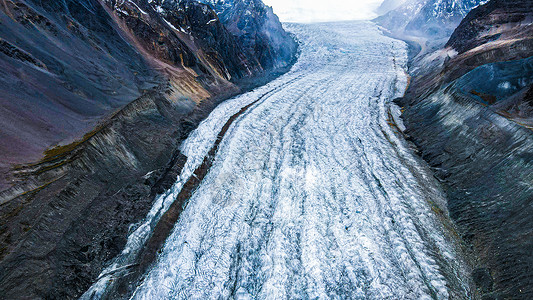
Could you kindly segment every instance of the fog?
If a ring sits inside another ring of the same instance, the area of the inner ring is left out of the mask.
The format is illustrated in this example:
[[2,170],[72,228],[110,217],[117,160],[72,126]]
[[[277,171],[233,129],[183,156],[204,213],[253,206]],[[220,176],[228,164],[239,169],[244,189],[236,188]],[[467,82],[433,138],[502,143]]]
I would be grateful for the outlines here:
[[376,11],[383,0],[262,0],[268,5],[272,6],[275,12],[283,22],[294,22],[305,23],[329,21],[350,20],[367,20],[377,17]]

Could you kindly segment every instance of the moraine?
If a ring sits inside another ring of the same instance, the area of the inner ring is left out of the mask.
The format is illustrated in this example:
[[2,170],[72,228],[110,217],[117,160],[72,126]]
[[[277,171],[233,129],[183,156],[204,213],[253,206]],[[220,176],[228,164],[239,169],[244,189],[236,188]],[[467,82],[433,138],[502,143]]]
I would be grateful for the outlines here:
[[[402,126],[397,119],[400,110],[390,101],[401,96],[407,84],[406,72],[407,51],[404,43],[384,36],[374,24],[367,22],[344,22],[306,25],[286,25],[301,41],[301,55],[291,71],[266,85],[220,104],[181,147],[188,159],[174,187],[157,199],[150,215],[130,236],[127,247],[82,298],[101,298],[118,272],[133,263],[143,244],[148,240],[162,213],[167,210],[216,143],[216,151],[208,172],[183,206],[183,210],[153,265],[133,292],[132,299],[308,299],[312,298],[389,299],[469,299],[466,265],[461,257],[446,217],[445,200],[428,169],[415,155],[398,130]],[[225,134],[216,142],[221,130]]]

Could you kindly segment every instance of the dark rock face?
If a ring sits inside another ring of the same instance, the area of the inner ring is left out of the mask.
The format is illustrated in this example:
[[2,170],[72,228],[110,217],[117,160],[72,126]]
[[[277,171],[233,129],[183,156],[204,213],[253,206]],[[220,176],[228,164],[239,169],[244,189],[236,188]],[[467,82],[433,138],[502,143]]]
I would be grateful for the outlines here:
[[[438,50],[450,54],[436,67],[424,68],[423,64],[431,65],[426,58],[419,58],[414,69],[420,69],[414,73],[416,80],[407,92],[412,98],[420,98],[426,91],[437,89],[452,82],[457,81],[456,86],[485,104],[491,105],[495,110],[530,126],[531,122],[530,107],[523,99],[532,82],[532,73],[531,56],[533,56],[533,8],[528,1],[519,1],[510,7],[507,1],[492,1],[487,4],[474,9],[465,19],[450,38],[443,50]],[[509,9],[509,17],[505,17],[507,9]],[[426,56],[438,56],[430,53]],[[519,22],[515,20],[524,20]]]
[[533,9],[533,4],[531,1],[509,0],[499,0],[497,1],[492,1],[474,10],[463,19],[461,23],[451,36],[446,46],[451,47],[461,54],[482,45],[500,40],[519,39],[531,38],[532,28],[530,16]]
[[[422,156],[434,169],[436,177],[442,182],[448,196],[448,203],[451,216],[458,225],[462,236],[477,258],[473,263],[474,271],[472,275],[478,291],[483,299],[533,299],[533,274],[532,269],[533,233],[533,133],[531,125],[531,116],[530,92],[533,88],[531,29],[533,11],[530,1],[504,1],[494,0],[473,10],[456,30],[442,51],[453,54],[447,57],[442,64],[429,69],[415,65],[420,70],[414,77],[405,97],[397,102],[405,108],[403,116],[407,129],[406,133],[420,149]],[[420,59],[416,64],[429,60]]]
[[482,103],[489,106],[494,110],[523,125],[532,127],[533,123],[533,107],[531,102],[527,100],[527,92],[533,88],[533,57],[530,58],[504,62],[486,64],[477,68],[456,80],[456,87]]
[[236,79],[256,74],[263,69],[252,59],[248,61],[244,51],[235,38],[220,21],[216,12],[206,5],[199,2],[190,0],[176,1],[153,1],[149,3],[145,1],[122,1],[106,0],[109,6],[123,22],[127,30],[131,31],[136,40],[147,50],[149,55],[176,66],[183,66],[194,70],[197,76],[203,76],[215,80],[219,77],[227,80]]
[[279,67],[284,67],[291,58],[297,46],[292,38],[283,29],[278,18],[273,12],[272,8],[267,6],[261,0],[201,0],[201,2],[210,4],[220,16],[221,22],[225,24],[229,31],[238,37],[239,41],[243,44],[249,55],[259,58],[261,65],[266,68]]
[[[102,270],[124,247],[128,232],[145,217],[157,194],[165,192],[174,181],[186,159],[178,150],[181,142],[221,100],[273,78],[286,69],[273,67],[289,66],[294,52],[287,58],[275,53],[266,58],[242,46],[241,37],[233,34],[210,6],[196,1],[116,1],[78,0],[56,1],[12,0],[0,4],[0,123],[0,167],[3,178],[0,190],[0,299],[74,299],[86,291]],[[266,49],[274,46],[256,34],[257,43],[264,43]],[[50,147],[61,141],[62,146]]]

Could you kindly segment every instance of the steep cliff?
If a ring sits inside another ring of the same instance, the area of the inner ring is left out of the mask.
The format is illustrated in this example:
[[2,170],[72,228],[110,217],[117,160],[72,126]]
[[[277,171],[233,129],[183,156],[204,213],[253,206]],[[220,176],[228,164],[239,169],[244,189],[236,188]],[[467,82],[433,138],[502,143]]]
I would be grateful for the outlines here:
[[[272,53],[273,39],[282,40],[295,50],[295,42],[285,32],[250,26],[247,32],[256,38],[257,52],[252,52],[242,44],[242,36],[234,34],[211,6],[197,1],[156,1],[72,0],[56,1],[12,0],[0,3],[0,65],[3,71],[0,75],[0,174],[0,296],[10,299],[29,298],[70,299],[79,297],[96,278],[103,268],[125,245],[127,233],[146,215],[157,194],[166,190],[186,158],[178,151],[181,140],[223,99],[270,79],[290,65],[294,53]],[[252,8],[251,12],[261,17],[269,17]],[[282,30],[278,21],[276,30]]]
[[403,117],[407,127],[406,133],[419,148],[422,156],[433,168],[438,179],[442,182],[448,196],[448,205],[451,216],[459,226],[462,236],[475,256],[473,278],[483,299],[533,299],[531,267],[533,260],[530,254],[533,249],[532,229],[533,225],[533,144],[531,92],[533,88],[533,48],[531,27],[533,19],[533,5],[531,1],[517,0],[507,1],[493,0],[471,11],[455,31],[444,48],[415,61],[411,71],[413,76],[411,84],[404,98],[397,100],[404,109]]
[[[44,150],[57,143],[68,144],[90,130],[99,121],[142,95],[144,91],[164,83],[168,79],[174,83],[174,91],[197,102],[209,96],[209,88],[230,88],[231,84],[224,82],[234,77],[256,74],[260,66],[254,62],[247,62],[244,53],[232,36],[219,21],[205,24],[217,15],[211,10],[203,12],[200,3],[181,4],[179,8],[156,11],[147,7],[142,11],[136,3],[130,1],[117,5],[110,1],[104,6],[97,1],[7,1],[2,6],[1,15],[0,50],[3,80],[0,84],[2,106],[1,125],[0,162],[4,174],[11,165],[36,161],[41,158]],[[189,28],[188,32],[176,31],[171,22]],[[2,179],[2,188],[8,183]]]
[[209,4],[213,7],[218,14],[222,23],[225,24],[229,31],[236,36],[247,51],[253,57],[258,58],[262,66],[267,68],[278,67],[283,67],[287,65],[296,49],[296,45],[291,40],[289,34],[284,31],[277,16],[273,12],[272,8],[267,6],[260,0],[201,0],[201,2]]

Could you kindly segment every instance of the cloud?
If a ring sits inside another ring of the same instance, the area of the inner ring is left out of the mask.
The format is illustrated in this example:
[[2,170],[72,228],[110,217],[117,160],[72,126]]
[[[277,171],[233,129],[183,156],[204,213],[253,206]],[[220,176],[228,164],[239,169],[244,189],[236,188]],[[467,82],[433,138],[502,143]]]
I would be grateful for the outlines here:
[[330,21],[353,20],[366,20],[371,19],[377,16],[375,12],[383,0],[262,0],[268,5],[272,6],[275,12],[283,22],[299,22],[304,23]]

